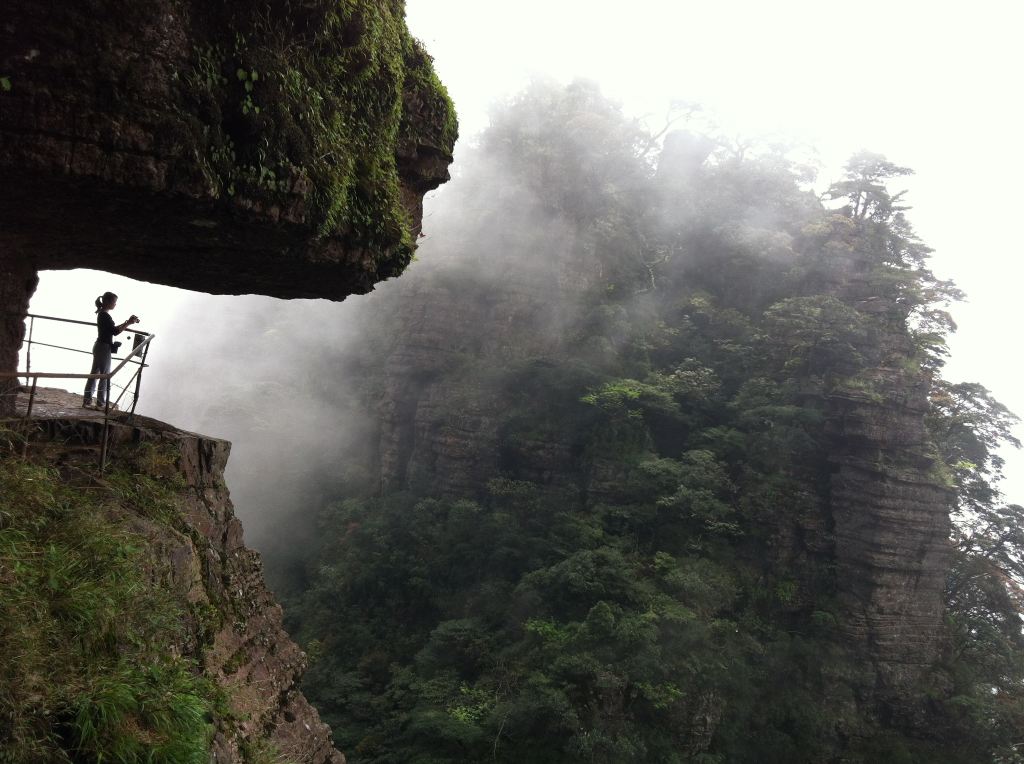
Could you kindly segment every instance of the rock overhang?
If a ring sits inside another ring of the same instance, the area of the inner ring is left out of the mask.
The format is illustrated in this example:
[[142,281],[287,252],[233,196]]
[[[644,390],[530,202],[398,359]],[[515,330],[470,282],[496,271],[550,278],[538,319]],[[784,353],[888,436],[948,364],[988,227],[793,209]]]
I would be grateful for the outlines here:
[[371,290],[376,282],[400,274],[411,259],[420,227],[423,194],[446,180],[457,130],[453,107],[423,48],[407,32],[402,1],[281,0],[263,4],[166,0],[140,4],[118,0],[42,3],[14,0],[0,22],[0,242],[0,257],[30,263],[37,269],[89,267],[203,292],[339,299]]

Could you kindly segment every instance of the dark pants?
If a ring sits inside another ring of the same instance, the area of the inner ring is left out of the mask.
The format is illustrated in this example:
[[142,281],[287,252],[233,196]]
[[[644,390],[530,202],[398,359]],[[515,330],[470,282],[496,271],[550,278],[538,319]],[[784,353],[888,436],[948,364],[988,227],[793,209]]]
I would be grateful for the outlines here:
[[[111,367],[111,346],[106,343],[97,341],[93,348],[93,360],[90,374],[109,374]],[[97,395],[97,403],[101,406],[105,406],[109,395],[110,379],[100,379]],[[84,399],[85,403],[91,402],[97,379],[89,378],[85,386]]]

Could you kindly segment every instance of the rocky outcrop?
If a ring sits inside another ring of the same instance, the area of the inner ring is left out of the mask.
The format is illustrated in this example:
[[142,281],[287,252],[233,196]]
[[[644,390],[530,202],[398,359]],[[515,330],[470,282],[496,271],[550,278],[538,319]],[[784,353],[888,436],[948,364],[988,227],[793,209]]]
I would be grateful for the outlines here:
[[[396,490],[410,485],[427,486],[446,495],[475,495],[497,469],[499,413],[508,403],[496,398],[502,394],[476,372],[490,365],[502,366],[512,361],[512,354],[525,355],[541,351],[548,328],[534,321],[546,303],[547,289],[536,291],[513,288],[493,294],[494,299],[465,300],[459,297],[459,288],[430,277],[413,282],[394,306],[407,330],[397,338],[385,365],[380,410],[379,457],[383,487]],[[451,372],[469,363],[473,368],[458,376]],[[486,338],[487,347],[478,346],[479,339]],[[536,342],[521,342],[525,336]]]
[[[453,107],[426,53],[405,27],[403,0],[377,0],[245,3],[187,0],[12,1],[0,17],[0,263],[0,372],[14,372],[38,270],[86,267],[203,292],[342,299],[401,273],[411,259],[420,230],[423,194],[446,180],[457,130]],[[214,751],[217,762],[247,761],[244,749],[266,742],[285,759],[320,764],[345,761],[332,745],[329,731],[295,687],[306,658],[281,628],[281,611],[264,585],[259,556],[246,548],[222,477],[229,444],[176,430],[149,419],[114,426],[115,450],[129,451],[141,442],[171,443],[179,455],[173,477],[183,481],[179,521],[171,528],[140,515],[125,519],[150,542],[154,571],[169,570],[173,585],[196,616],[182,653],[195,657],[231,696],[231,719],[219,719]],[[40,420],[34,440],[88,446],[100,437],[97,421],[56,417]],[[0,380],[0,416],[12,414],[12,382]]]
[[[452,105],[423,48],[407,33],[403,2],[272,2],[259,5],[194,0],[53,2],[16,1],[6,4],[0,26],[0,215],[0,266],[4,273],[30,265],[35,270],[86,267],[203,292],[335,299],[371,290],[377,281],[400,274],[412,257],[421,222],[423,194],[446,180],[457,129]],[[11,371],[11,333],[5,330],[0,347],[4,371]],[[18,311],[4,293],[3,309]]]
[[[178,430],[155,420],[139,417],[132,423],[114,421],[111,432],[113,463],[131,461],[133,468],[158,479],[176,481],[178,518],[170,525],[153,518],[143,507],[121,519],[128,531],[146,540],[145,556],[152,562],[152,575],[167,579],[190,616],[187,639],[179,646],[181,654],[197,659],[205,674],[226,689],[232,718],[217,718],[212,750],[216,762],[247,762],[244,753],[266,747],[284,760],[314,764],[343,764],[345,758],[333,748],[330,731],[296,687],[307,661],[304,654],[282,629],[282,610],[264,583],[260,555],[244,546],[242,527],[236,516],[222,475],[231,448],[228,442]],[[49,449],[57,463],[75,458],[75,451],[98,443],[102,426],[101,419],[51,417],[33,421],[32,449]],[[81,400],[60,391],[44,390],[38,396],[42,411],[64,401],[70,410]],[[152,444],[174,455],[174,460],[135,458],[144,444]]]
[[[856,674],[839,680],[859,694],[859,714],[898,713],[911,725],[923,712],[922,694],[932,680],[945,643],[943,588],[951,560],[949,511],[954,497],[933,454],[925,427],[930,379],[918,364],[900,307],[878,296],[878,287],[852,265],[837,271],[827,288],[859,314],[865,328],[857,361],[831,373],[855,376],[856,384],[833,384],[824,399],[832,476],[827,494],[801,518],[800,538],[777,538],[780,568],[795,576],[796,559],[805,554],[833,572],[843,646],[852,652]],[[565,287],[556,261],[544,265],[536,282],[525,285],[523,273],[472,284],[456,279],[457,265],[437,260],[398,287],[402,297],[384,310],[400,317],[401,326],[381,371],[379,463],[384,490],[407,488],[453,496],[471,496],[483,490],[487,480],[513,464],[516,476],[547,486],[585,486],[586,496],[595,501],[611,495],[623,481],[622,465],[596,458],[584,466],[556,428],[510,436],[503,431],[514,396],[488,382],[487,369],[501,369],[508,375],[518,360],[578,352],[563,345],[562,323],[548,311],[551,304],[570,312],[579,287]]]
[[0,32],[0,164],[6,178],[0,201],[4,257],[28,258],[39,268],[91,267],[210,293],[260,293],[282,297],[342,297],[367,291],[380,279],[399,274],[411,256],[419,226],[421,194],[445,181],[455,135],[454,112],[426,54],[405,30],[402,2],[304,3],[300,12],[287,3],[249,4],[167,0],[144,4],[116,0],[40,3],[17,0],[6,8]]

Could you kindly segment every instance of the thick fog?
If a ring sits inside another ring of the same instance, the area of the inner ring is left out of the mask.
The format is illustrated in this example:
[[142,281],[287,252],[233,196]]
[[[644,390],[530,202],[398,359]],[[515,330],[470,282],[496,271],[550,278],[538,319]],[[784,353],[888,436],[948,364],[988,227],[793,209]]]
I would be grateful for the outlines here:
[[[416,261],[401,278],[341,303],[198,295],[89,271],[44,273],[31,311],[90,320],[93,297],[108,289],[122,295],[115,318],[139,314],[144,329],[158,333],[139,408],[142,413],[233,442],[228,481],[250,544],[270,552],[316,531],[306,518],[346,480],[359,480],[343,457],[354,444],[373,448],[373,411],[363,410],[358,370],[390,352],[386,344],[376,345],[374,317],[389,309],[431,269],[454,258],[472,278],[501,279],[507,273],[551,275],[533,260],[573,232],[555,217],[538,217],[538,190],[512,184],[477,145],[494,102],[514,97],[531,77],[542,75],[566,82],[579,75],[591,78],[627,112],[658,133],[674,103],[699,102],[705,109],[699,123],[720,135],[766,137],[816,149],[820,170],[814,189],[826,189],[849,154],[866,147],[918,172],[906,181],[911,220],[923,240],[937,250],[931,266],[939,277],[953,278],[969,299],[952,310],[960,326],[945,376],[953,381],[979,381],[1016,412],[1024,412],[1015,329],[1022,256],[1012,184],[1024,169],[1016,143],[1024,125],[1014,93],[1023,58],[1013,36],[1024,18],[1015,4],[980,3],[967,16],[930,4],[862,4],[826,15],[818,2],[776,4],[639,2],[628,6],[588,2],[510,3],[409,0],[409,26],[427,45],[460,113],[462,129],[451,182],[425,200],[424,234]],[[494,231],[466,230],[475,206],[504,199],[510,214]],[[1024,459],[1007,453],[1006,498],[1024,503]],[[468,178],[490,177],[489,200],[462,190]],[[51,365],[50,356],[39,355],[33,366]],[[552,316],[550,328],[567,317]]]

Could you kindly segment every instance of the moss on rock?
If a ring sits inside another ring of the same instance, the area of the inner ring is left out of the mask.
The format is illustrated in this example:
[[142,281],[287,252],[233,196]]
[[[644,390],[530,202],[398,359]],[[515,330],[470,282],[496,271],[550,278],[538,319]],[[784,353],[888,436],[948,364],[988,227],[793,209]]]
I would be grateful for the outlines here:
[[0,249],[29,262],[36,269],[89,267],[200,291],[337,299],[371,290],[377,281],[400,274],[411,258],[421,223],[423,194],[447,180],[457,129],[454,108],[425,51],[405,27],[403,0],[268,0],[261,2],[182,0],[96,0],[42,5],[31,0],[13,0],[0,27],[0,73],[9,87],[0,88],[0,165],[8,181],[0,191]]
[[186,77],[195,110],[199,116],[200,156],[216,194],[237,197],[241,204],[275,202],[286,209],[296,193],[308,198],[299,215],[322,236],[338,235],[354,239],[376,251],[398,246],[403,267],[413,250],[412,222],[402,202],[395,150],[400,140],[426,143],[449,156],[458,134],[453,104],[434,71],[430,57],[404,26],[404,1],[346,0],[342,3],[319,0],[298,7],[288,2],[270,4],[263,12],[250,15],[223,9],[207,27],[220,30],[217,41],[194,46],[194,67]]

